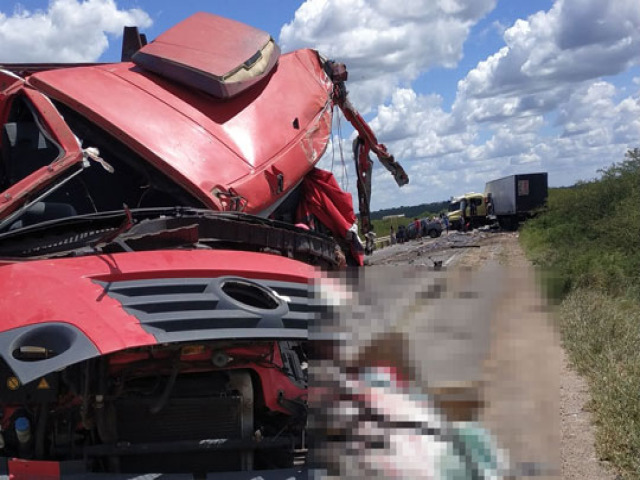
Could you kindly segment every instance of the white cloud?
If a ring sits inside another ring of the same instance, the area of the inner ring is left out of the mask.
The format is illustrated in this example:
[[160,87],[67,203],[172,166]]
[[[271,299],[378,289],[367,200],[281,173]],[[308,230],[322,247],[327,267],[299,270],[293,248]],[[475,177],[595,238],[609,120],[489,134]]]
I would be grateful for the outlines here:
[[[372,125],[409,172],[413,189],[400,193],[404,205],[437,200],[463,191],[482,190],[487,180],[510,174],[531,171],[549,171],[551,185],[569,185],[580,179],[594,178],[598,169],[622,158],[626,150],[637,146],[640,139],[640,92],[629,94],[637,79],[622,83],[618,88],[604,78],[623,72],[640,63],[640,3],[635,0],[604,2],[597,0],[558,0],[548,12],[539,12],[518,21],[504,31],[505,46],[479,63],[459,82],[456,98],[450,111],[443,109],[439,95],[418,94],[409,87],[396,89],[389,103],[378,108]],[[374,200],[379,206],[397,203],[385,190],[394,186],[379,182],[374,185]]]
[[372,120],[371,125],[378,137],[393,146],[393,152],[399,158],[432,158],[464,151],[473,138],[467,131],[451,132],[452,119],[442,108],[442,98],[436,95],[419,95],[411,89],[397,89],[392,96],[391,104],[379,106],[377,116]]
[[621,89],[599,79],[590,83],[581,82],[558,103],[550,115],[523,113],[514,108],[511,115],[504,115],[500,122],[486,123],[469,118],[461,130],[454,122],[454,113],[443,111],[437,97],[433,95],[420,95],[409,89],[403,89],[396,92],[391,103],[379,109],[378,115],[371,123],[390,149],[403,164],[409,173],[412,188],[398,191],[384,176],[374,176],[374,208],[402,203],[408,205],[445,199],[453,194],[469,191],[482,191],[487,180],[511,174],[535,171],[549,171],[551,185],[569,185],[580,179],[594,178],[598,169],[622,158],[626,150],[637,146],[640,139],[640,94],[620,98]]
[[538,12],[525,20],[521,19],[504,32],[505,47],[472,70],[459,84],[459,93],[466,98],[484,98],[497,95],[521,95],[525,93],[537,93],[560,88],[567,84],[591,80],[602,76],[618,74],[640,61],[640,3],[636,0],[619,0],[615,2],[603,2],[599,0],[558,0],[548,12]]
[[315,48],[323,54],[346,64],[350,72],[349,85],[354,103],[362,112],[387,99],[397,86],[407,86],[422,72],[435,66],[454,67],[462,56],[462,48],[472,26],[495,6],[496,0],[406,0],[400,9],[397,0],[306,0],[297,11],[293,20],[281,28],[280,43],[286,51],[306,47]]
[[114,0],[51,0],[47,9],[31,11],[18,7],[10,14],[0,11],[0,62],[95,62],[108,47],[108,35],[116,36],[121,35],[124,26],[136,25],[145,28],[151,25],[151,19],[147,13],[140,9],[120,10]]
[[636,146],[640,140],[640,97],[627,97],[616,103],[617,91],[612,84],[600,81],[576,90],[571,96],[566,103],[559,108],[558,121],[563,127],[562,138],[571,139],[576,147],[591,147],[612,145],[625,146]]
[[[614,3],[597,0],[558,0],[548,12],[539,12],[517,22],[503,34],[506,46],[480,63],[459,82],[457,97],[452,109],[455,120],[471,129],[483,123],[496,132],[482,147],[482,154],[489,158],[508,157],[511,166],[530,165],[532,160],[550,171],[552,180],[555,169],[561,178],[573,177],[568,183],[584,178],[591,178],[596,169],[622,157],[625,149],[635,146],[640,138],[640,109],[638,95],[618,99],[625,88],[616,89],[613,84],[600,80],[606,76],[618,74],[640,63],[640,3],[635,0],[620,0]],[[525,133],[516,131],[516,123],[534,119]]]

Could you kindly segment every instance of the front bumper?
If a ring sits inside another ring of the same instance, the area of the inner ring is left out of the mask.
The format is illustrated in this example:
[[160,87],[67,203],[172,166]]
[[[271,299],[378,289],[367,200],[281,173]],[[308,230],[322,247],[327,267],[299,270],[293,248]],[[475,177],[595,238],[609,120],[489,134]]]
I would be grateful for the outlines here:
[[[152,472],[144,474],[138,473],[90,473],[85,470],[82,462],[69,462],[35,461],[0,457],[0,480],[32,480],[36,478],[40,480],[184,480],[203,480],[202,474],[178,473],[167,474]],[[275,470],[225,472],[208,473],[203,479],[210,480],[300,480],[311,478],[310,472],[305,469],[279,469]]]

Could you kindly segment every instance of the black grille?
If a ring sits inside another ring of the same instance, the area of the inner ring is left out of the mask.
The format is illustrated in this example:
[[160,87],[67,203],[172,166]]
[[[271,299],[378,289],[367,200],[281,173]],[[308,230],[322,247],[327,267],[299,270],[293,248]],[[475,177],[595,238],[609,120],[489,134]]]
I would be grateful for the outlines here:
[[[259,338],[306,338],[308,325],[318,310],[311,298],[312,288],[306,284],[227,277],[215,278],[167,278],[109,282],[96,282],[103,287],[107,295],[120,302],[125,310],[139,320],[145,330],[154,335],[159,342],[246,337]],[[261,295],[255,295],[256,291],[261,291],[265,305],[259,304]],[[233,285],[233,289],[225,288],[225,282]],[[242,302],[246,298],[258,299],[251,302]],[[247,288],[247,295],[242,294],[242,288]]]
[[[151,414],[150,410],[157,401],[137,398],[127,398],[116,402],[117,418],[117,427],[119,442],[129,442],[133,444],[151,444],[161,442],[177,442],[182,440],[223,439],[239,439],[241,435],[241,397],[236,396],[228,397],[192,398],[173,398],[156,414]],[[126,455],[119,458],[120,470],[130,473],[161,472],[167,473],[190,472],[225,471],[238,470],[241,466],[241,451],[219,452],[191,452],[154,454],[148,455]]]
[[220,438],[240,438],[241,426],[241,398],[236,396],[215,398],[172,398],[162,410],[155,414],[150,413],[153,406],[158,400],[146,400],[135,398],[129,398],[117,402],[116,407],[118,419],[118,440],[136,443],[188,440],[195,439]]

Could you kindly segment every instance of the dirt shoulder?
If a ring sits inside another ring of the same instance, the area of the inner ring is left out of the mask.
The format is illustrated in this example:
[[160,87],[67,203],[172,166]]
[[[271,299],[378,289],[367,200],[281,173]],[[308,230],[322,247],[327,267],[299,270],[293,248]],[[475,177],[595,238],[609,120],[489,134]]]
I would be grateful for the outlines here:
[[[431,357],[442,358],[451,363],[451,342],[445,334],[451,333],[477,343],[481,337],[470,323],[477,323],[476,328],[490,329],[490,339],[481,369],[481,388],[484,405],[479,418],[495,435],[500,446],[507,450],[517,478],[612,480],[616,477],[596,457],[594,445],[594,429],[588,409],[589,395],[585,382],[570,368],[555,326],[554,313],[542,295],[535,271],[525,257],[519,245],[517,233],[476,232],[469,234],[457,234],[432,241],[410,243],[378,256],[379,264],[412,266],[432,269],[428,257],[441,258],[448,264],[442,282],[443,298],[430,301],[428,313],[419,314],[426,337],[418,342],[423,350],[427,366],[438,371],[442,368]],[[453,356],[463,364],[470,351],[467,346],[462,349],[466,354]],[[460,319],[456,324],[455,307],[459,309]],[[413,326],[416,339],[422,333]],[[428,343],[439,335],[443,337],[436,342]],[[448,352],[439,353],[438,346]]]
[[[562,358],[562,349],[545,301],[539,291],[534,272],[522,254],[514,234],[502,235],[500,243],[501,249],[496,255],[502,274],[494,280],[501,282],[500,295],[494,306],[492,322],[492,342],[490,351],[485,363],[485,374],[484,393],[486,405],[480,418],[496,436],[500,444],[508,450],[512,465],[521,477],[552,478],[561,478],[560,437],[560,393]],[[473,256],[468,254],[462,261],[472,264]]]

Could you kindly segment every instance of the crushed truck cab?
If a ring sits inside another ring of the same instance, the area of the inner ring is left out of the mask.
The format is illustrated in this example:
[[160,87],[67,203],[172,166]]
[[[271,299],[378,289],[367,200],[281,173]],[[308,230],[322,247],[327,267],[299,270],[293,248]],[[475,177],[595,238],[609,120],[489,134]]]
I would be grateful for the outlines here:
[[448,210],[448,217],[452,229],[463,229],[462,220],[463,216],[465,219],[465,223],[469,224],[470,229],[480,226],[485,225],[487,212],[486,207],[486,197],[481,193],[468,193],[464,195],[452,198],[449,204]]
[[[122,62],[110,64],[0,64],[0,282],[2,286],[0,336],[0,474],[16,479],[98,475],[102,478],[131,478],[150,473],[173,478],[234,478],[296,478],[306,461],[307,369],[307,331],[319,308],[312,299],[319,272],[362,263],[363,254],[351,200],[330,174],[315,167],[329,143],[334,107],[341,109],[358,133],[358,183],[370,178],[370,150],[403,186],[409,178],[346,98],[346,68],[307,48],[282,55],[270,35],[234,21],[197,13],[148,44],[136,29],[128,29]],[[371,186],[361,190],[360,206],[367,215]]]

